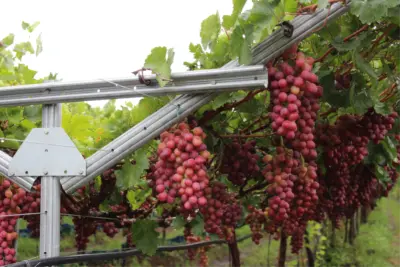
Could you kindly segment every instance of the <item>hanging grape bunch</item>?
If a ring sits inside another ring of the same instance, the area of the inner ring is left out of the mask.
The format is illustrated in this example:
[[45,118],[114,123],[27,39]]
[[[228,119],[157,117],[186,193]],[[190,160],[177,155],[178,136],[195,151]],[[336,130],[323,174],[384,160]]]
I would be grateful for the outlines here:
[[257,163],[259,157],[256,153],[255,147],[256,143],[255,141],[249,141],[243,144],[239,140],[235,140],[230,144],[226,145],[224,149],[223,159],[220,170],[222,174],[228,174],[228,179],[234,184],[239,186],[244,184],[246,180],[251,178],[259,174],[260,169]]
[[207,204],[207,200],[204,195],[204,191],[207,187],[209,182],[209,178],[207,174],[206,163],[210,156],[206,146],[203,142],[206,135],[200,127],[195,127],[192,131],[186,123],[181,123],[176,127],[174,127],[161,134],[161,143],[159,144],[157,153],[158,159],[153,168],[151,173],[148,177],[152,179],[152,183],[158,200],[162,202],[173,203],[177,197],[180,198],[183,211],[192,211]]
[[312,160],[317,158],[316,146],[313,133],[318,110],[320,109],[319,103],[319,99],[322,95],[322,87],[317,85],[318,79],[317,75],[311,71],[315,60],[311,57],[307,57],[301,52],[297,52],[297,45],[294,45],[283,53],[282,58],[273,66],[269,62],[268,71],[270,82],[271,99],[270,116],[272,120],[271,126],[274,132],[288,140],[292,141],[293,148],[301,153],[304,158]]

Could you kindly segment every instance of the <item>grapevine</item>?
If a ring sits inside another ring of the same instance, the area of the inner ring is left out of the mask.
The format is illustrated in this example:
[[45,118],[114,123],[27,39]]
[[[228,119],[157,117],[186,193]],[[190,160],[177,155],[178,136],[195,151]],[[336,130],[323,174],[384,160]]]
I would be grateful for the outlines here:
[[[75,247],[80,254],[90,249],[89,238],[101,230],[108,238],[116,238],[120,232],[126,241],[126,247],[138,249],[143,253],[139,260],[156,252],[159,239],[158,228],[166,229],[180,226],[185,243],[196,243],[213,237],[222,239],[229,245],[233,267],[241,265],[235,237],[238,229],[248,224],[254,244],[263,244],[265,236],[281,241],[278,266],[285,265],[286,246],[290,239],[291,252],[300,255],[306,246],[309,266],[314,262],[306,234],[312,220],[325,225],[326,221],[333,222],[333,232],[347,221],[353,222],[360,208],[376,206],[381,198],[388,197],[398,183],[400,166],[399,69],[399,28],[397,14],[400,6],[392,1],[354,1],[340,20],[334,20],[348,1],[330,0],[310,3],[306,1],[290,1],[281,6],[278,1],[255,1],[249,10],[244,9],[245,1],[234,1],[232,15],[213,14],[201,23],[201,44],[190,43],[190,50],[195,61],[183,63],[191,70],[220,68],[230,61],[238,59],[239,65],[264,62],[268,78],[267,88],[221,93],[200,108],[184,118],[178,105],[176,112],[181,121],[165,126],[164,132],[153,133],[156,138],[134,151],[129,148],[125,158],[73,193],[61,192],[61,217],[73,215]],[[63,127],[86,158],[167,104],[170,97],[149,98],[145,95],[135,106],[128,104],[120,108],[110,101],[104,108],[95,109],[84,103],[63,103]],[[16,226],[18,219],[25,219],[32,238],[40,238],[41,180],[47,177],[38,177],[29,193],[9,180],[1,178],[0,191],[0,266],[17,262],[15,243],[18,237]],[[58,79],[54,73],[40,79],[35,76],[36,72],[22,63],[26,53],[39,54],[41,50],[40,35],[33,46],[30,42],[15,43],[12,34],[0,40],[0,86],[34,83]],[[20,145],[13,140],[24,139],[32,129],[40,126],[41,109],[35,106],[1,107],[0,112],[0,147],[2,152],[14,156]],[[176,82],[170,72],[173,59],[173,50],[157,46],[146,59],[142,69],[153,71],[160,86]],[[206,254],[210,246],[188,250],[188,257],[201,266],[212,265]],[[31,34],[36,26],[25,22],[21,26]],[[318,25],[310,23],[323,12],[326,16]],[[271,33],[270,39],[259,46],[254,46]],[[261,51],[266,43],[274,49],[273,54],[269,49]],[[308,23],[298,26],[298,21],[303,19]],[[282,21],[278,30],[275,20]],[[195,222],[200,232],[193,231]],[[300,20],[292,18],[305,15]]]

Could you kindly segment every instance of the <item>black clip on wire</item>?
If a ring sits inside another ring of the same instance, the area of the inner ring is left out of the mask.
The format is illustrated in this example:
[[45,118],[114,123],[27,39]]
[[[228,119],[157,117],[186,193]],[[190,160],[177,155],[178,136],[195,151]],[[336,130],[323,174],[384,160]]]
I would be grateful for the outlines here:
[[292,37],[294,30],[294,26],[288,21],[284,21],[278,24],[277,25],[277,26],[281,26],[283,29],[284,36],[288,37],[288,38]]
[[151,85],[151,80],[146,80],[144,77],[143,71],[148,70],[152,70],[148,68],[142,68],[140,69],[136,71],[135,71],[131,73],[135,75],[139,74],[138,77],[139,81],[141,84],[145,84],[147,86]]

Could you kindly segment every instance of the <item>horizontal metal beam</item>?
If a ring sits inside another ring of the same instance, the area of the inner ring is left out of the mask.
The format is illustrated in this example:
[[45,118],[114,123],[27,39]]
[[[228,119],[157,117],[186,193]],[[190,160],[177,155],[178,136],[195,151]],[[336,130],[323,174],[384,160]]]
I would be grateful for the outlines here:
[[28,177],[8,176],[8,170],[12,157],[2,151],[0,151],[0,174],[21,187],[28,191],[31,191],[36,178],[30,177]]
[[[209,102],[219,94],[217,93],[209,93],[211,94],[188,95],[183,95],[176,98],[165,106],[142,121],[104,147],[102,150],[95,153],[87,159],[87,177],[62,178],[61,181],[63,188],[70,193],[87,183],[105,170],[113,166],[126,156],[133,152],[157,136],[163,131],[183,119],[203,105]],[[278,56],[285,50],[294,44],[302,40],[326,23],[326,20],[330,21],[347,12],[349,7],[339,4],[333,4],[329,12],[325,9],[310,15],[302,15],[295,18],[292,22],[294,29],[293,36],[290,38],[285,37],[281,29],[275,32],[269,37],[253,49],[253,60],[252,64],[264,64]],[[234,68],[238,66],[238,61],[231,61],[222,68]],[[180,106],[180,114],[177,116],[176,107]],[[269,52],[264,52],[265,49]]]
[[171,74],[171,82],[164,87],[160,87],[156,80],[156,75],[146,75],[143,79],[151,81],[150,85],[141,84],[137,76],[107,80],[95,80],[75,82],[58,82],[18,86],[2,87],[0,91],[0,106],[9,106],[39,104],[50,104],[64,102],[71,102],[138,97],[147,96],[158,96],[170,94],[187,94],[244,90],[249,90],[267,86],[268,78],[267,71],[263,65],[251,66],[230,69],[225,69],[203,70],[177,73]]

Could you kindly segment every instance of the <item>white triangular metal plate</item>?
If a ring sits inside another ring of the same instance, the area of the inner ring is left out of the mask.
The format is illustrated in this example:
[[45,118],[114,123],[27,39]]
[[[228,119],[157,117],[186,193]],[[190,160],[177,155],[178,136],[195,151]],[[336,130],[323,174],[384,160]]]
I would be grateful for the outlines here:
[[86,175],[86,161],[67,134],[62,128],[34,128],[29,134],[11,161],[9,167],[9,176],[15,176],[82,176]]

